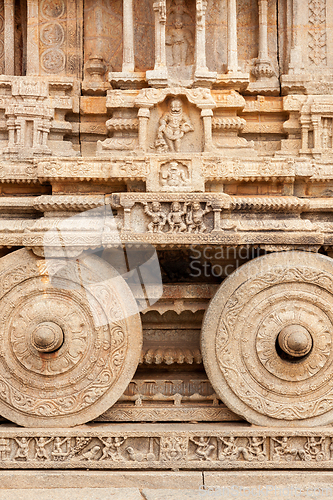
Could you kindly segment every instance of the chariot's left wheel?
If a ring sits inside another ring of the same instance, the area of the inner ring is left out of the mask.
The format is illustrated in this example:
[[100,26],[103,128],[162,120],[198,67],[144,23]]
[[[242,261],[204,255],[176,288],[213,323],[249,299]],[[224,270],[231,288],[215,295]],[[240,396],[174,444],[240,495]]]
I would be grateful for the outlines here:
[[258,258],[244,265],[224,281],[209,306],[205,316],[202,332],[202,354],[207,374],[216,392],[227,406],[250,422],[261,426],[307,426],[326,425],[333,422],[333,260],[325,256],[303,252],[286,252]]
[[142,342],[141,323],[134,298],[122,277],[106,262],[94,255],[65,264],[62,260],[46,261],[23,249],[12,253],[0,260],[0,415],[20,425],[42,427],[63,427],[81,424],[94,419],[114,404],[127,387],[138,365]]

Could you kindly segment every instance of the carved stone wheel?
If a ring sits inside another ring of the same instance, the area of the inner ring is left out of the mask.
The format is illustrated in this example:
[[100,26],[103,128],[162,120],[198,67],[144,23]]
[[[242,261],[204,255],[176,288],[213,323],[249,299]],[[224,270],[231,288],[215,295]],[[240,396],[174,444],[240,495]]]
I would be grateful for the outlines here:
[[216,392],[227,406],[253,424],[265,426],[309,426],[326,425],[333,422],[333,261],[325,256],[303,252],[286,252],[258,258],[244,265],[225,280],[212,300],[205,315],[202,332],[202,354],[207,374]]
[[114,404],[127,387],[138,365],[142,344],[142,329],[134,298],[122,277],[106,262],[94,255],[68,263],[58,260],[44,261],[24,248],[0,259],[0,415],[22,426],[57,427],[75,426],[96,418]]

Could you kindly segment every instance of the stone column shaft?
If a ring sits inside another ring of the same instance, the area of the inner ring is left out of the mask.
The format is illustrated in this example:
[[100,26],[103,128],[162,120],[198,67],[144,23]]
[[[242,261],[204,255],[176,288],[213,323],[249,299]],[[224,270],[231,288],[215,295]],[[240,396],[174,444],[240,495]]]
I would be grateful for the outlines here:
[[210,109],[205,109],[201,111],[201,115],[203,120],[204,132],[204,150],[205,152],[210,151],[213,149],[212,128],[212,123],[213,111]]
[[134,72],[135,67],[134,56],[134,35],[133,12],[133,0],[123,0],[123,59],[122,72]]
[[39,75],[39,50],[38,27],[38,0],[27,0],[27,76],[35,75]]
[[139,148],[140,150],[145,152],[147,148],[147,133],[148,123],[150,115],[150,110],[147,108],[140,108],[138,112],[139,124],[139,130],[138,134],[139,138]]
[[154,69],[157,70],[166,67],[166,4],[165,0],[161,0],[153,4],[155,15],[155,65]]
[[238,72],[238,59],[237,36],[237,13],[236,0],[228,0],[228,72],[231,73]]
[[196,0],[196,51],[195,49],[196,59],[195,64],[196,68],[196,72],[204,71],[208,71],[206,63],[206,43],[205,20],[205,16],[207,5],[207,0]]
[[15,67],[14,63],[15,57],[14,58],[15,40],[15,33],[14,35],[15,27],[14,0],[5,0],[4,3],[5,30],[4,44],[5,54],[5,75],[14,75],[15,71]]
[[267,26],[268,20],[268,0],[259,0],[259,51],[258,58],[261,60],[268,60],[268,30]]

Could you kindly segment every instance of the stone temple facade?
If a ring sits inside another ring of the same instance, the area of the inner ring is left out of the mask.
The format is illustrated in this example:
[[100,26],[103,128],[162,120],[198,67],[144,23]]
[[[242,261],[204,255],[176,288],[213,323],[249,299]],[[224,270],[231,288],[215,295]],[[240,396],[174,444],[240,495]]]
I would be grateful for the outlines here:
[[283,498],[309,498],[309,494],[333,494],[333,337],[333,0],[0,0],[0,499],[18,498],[16,489],[24,489],[22,498],[155,499],[227,498],[227,489],[246,499],[246,487],[253,488],[253,498],[271,498],[286,488]]

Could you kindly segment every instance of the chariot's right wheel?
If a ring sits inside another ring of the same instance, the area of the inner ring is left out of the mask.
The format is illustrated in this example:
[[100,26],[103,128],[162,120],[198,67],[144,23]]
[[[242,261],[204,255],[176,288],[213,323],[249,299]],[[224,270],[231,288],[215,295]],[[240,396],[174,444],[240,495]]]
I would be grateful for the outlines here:
[[258,258],[244,265],[224,281],[210,304],[205,316],[202,332],[202,354],[207,374],[216,392],[228,407],[252,423],[264,426],[305,426],[326,425],[333,422],[333,260],[322,255],[303,252],[286,252]]

